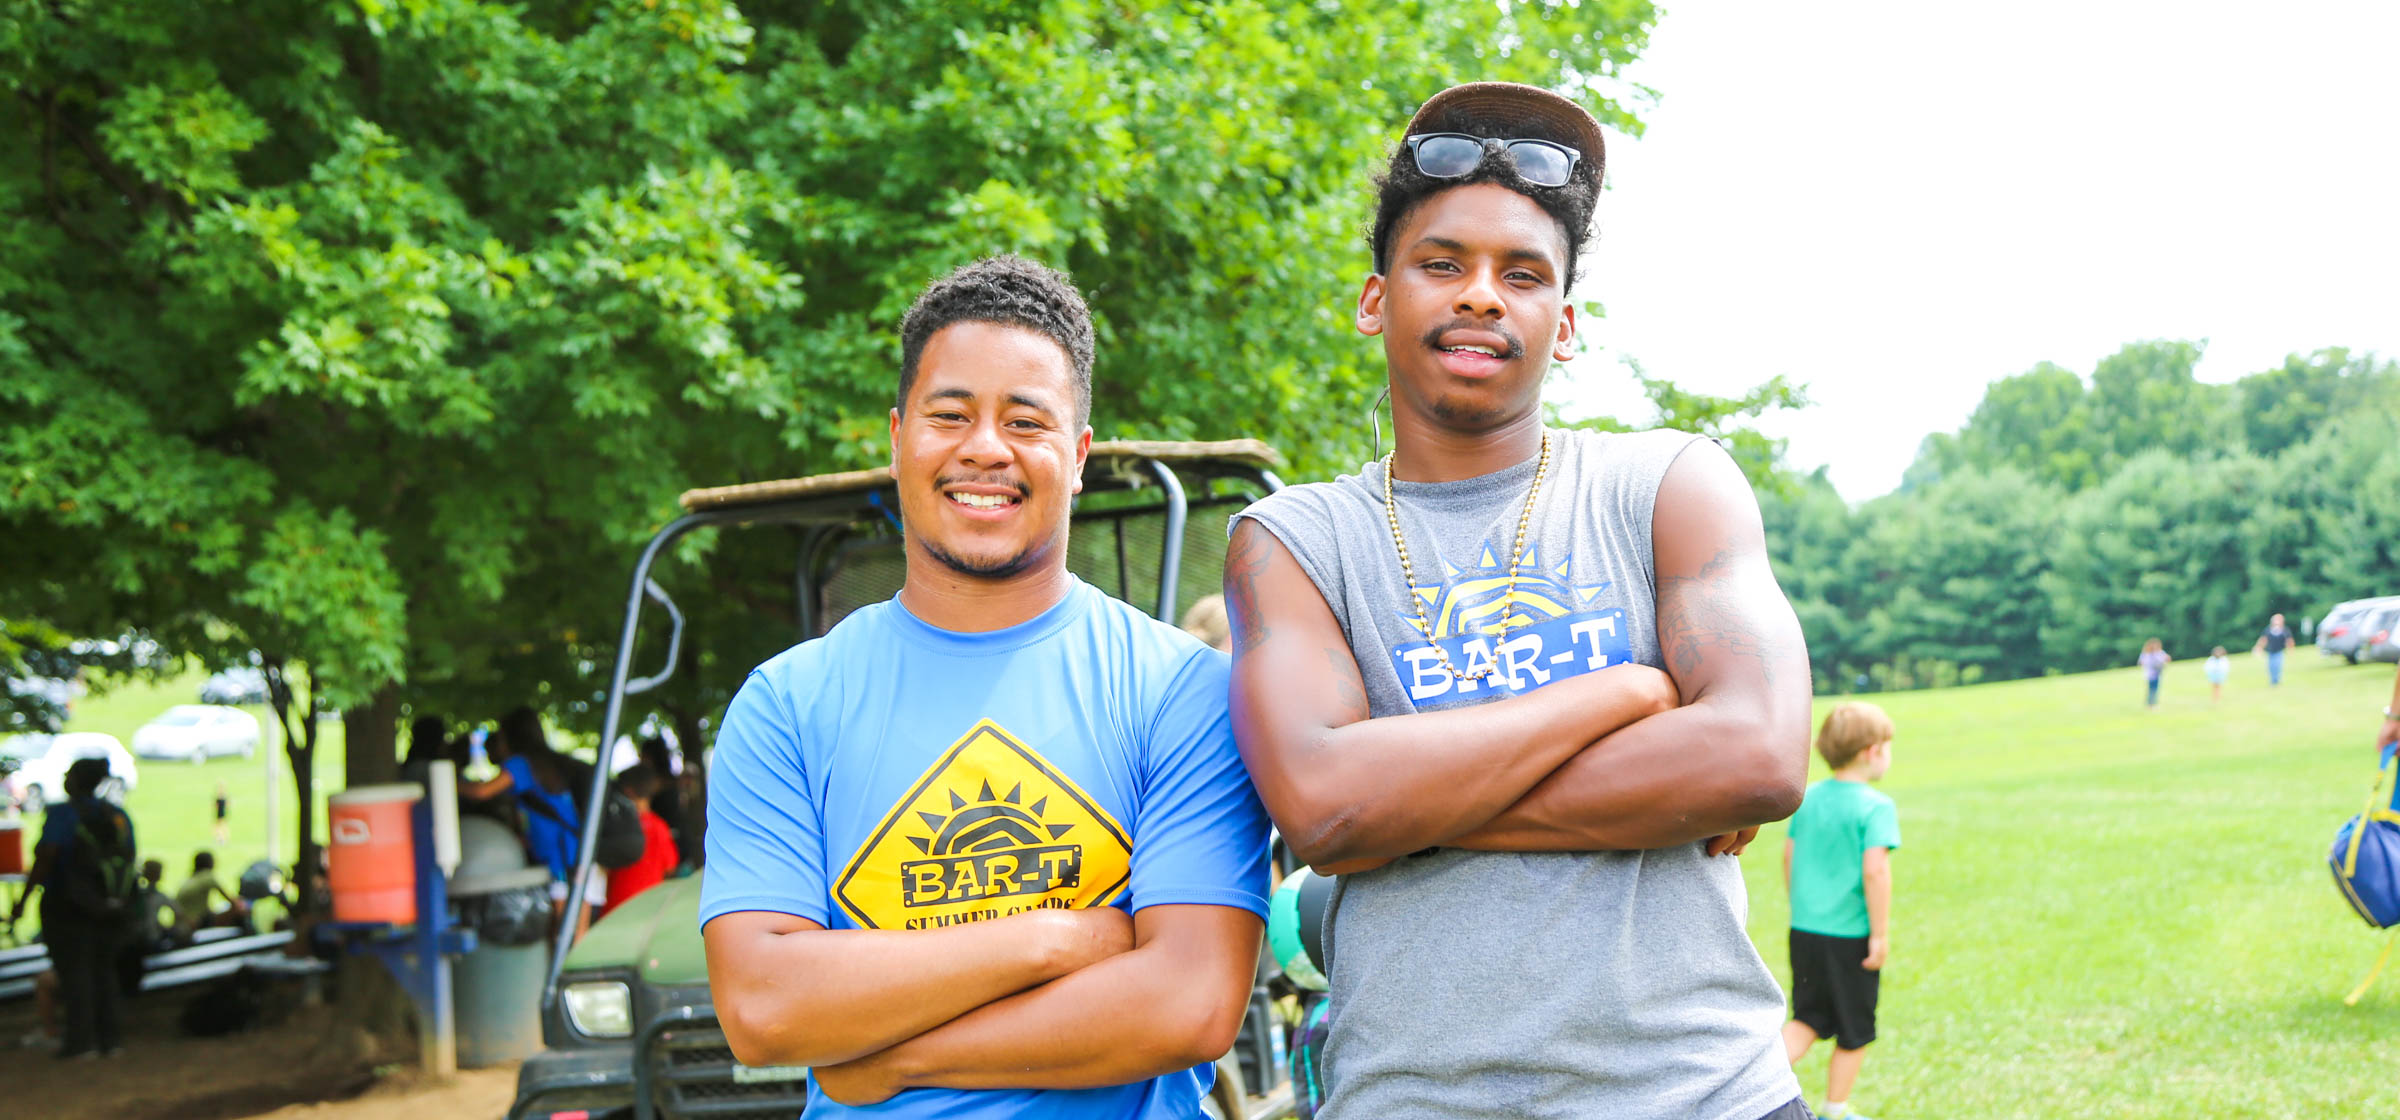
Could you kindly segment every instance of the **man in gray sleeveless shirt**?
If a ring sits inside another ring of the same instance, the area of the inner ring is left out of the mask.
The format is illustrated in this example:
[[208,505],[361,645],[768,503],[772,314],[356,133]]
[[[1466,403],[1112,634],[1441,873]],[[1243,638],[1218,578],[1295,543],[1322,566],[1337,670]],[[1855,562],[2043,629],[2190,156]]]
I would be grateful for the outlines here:
[[1797,621],[1770,572],[1756,503],[1740,471],[1714,442],[1681,433],[1605,434],[1542,428],[1539,386],[1550,363],[1570,356],[1576,316],[1565,300],[1601,180],[1602,136],[1589,114],[1564,97],[1529,87],[1481,83],[1438,94],[1413,119],[1383,178],[1357,327],[1384,340],[1397,450],[1351,476],[1281,491],[1236,517],[1225,582],[1237,649],[1233,701],[1237,738],[1260,793],[1294,851],[1320,870],[1343,874],[1328,910],[1333,1013],[1325,1058],[1329,1119],[1582,1117],[1742,1120],[1807,1116],[1779,1039],[1782,995],[1745,934],[1747,899],[1736,858],[1758,825],[1796,810],[1805,778],[1811,678]]

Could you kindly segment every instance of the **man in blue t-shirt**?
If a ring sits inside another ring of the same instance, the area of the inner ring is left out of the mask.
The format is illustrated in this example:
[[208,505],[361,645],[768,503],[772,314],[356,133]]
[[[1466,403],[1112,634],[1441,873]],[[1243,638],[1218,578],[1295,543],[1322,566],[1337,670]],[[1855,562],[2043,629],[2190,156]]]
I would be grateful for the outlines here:
[[1265,915],[1267,820],[1232,745],[1226,656],[1076,580],[1065,567],[1069,510],[1087,453],[1093,331],[1083,302],[1062,274],[1007,256],[972,264],[931,285],[905,316],[892,463],[906,534],[906,580],[896,599],[856,611],[823,637],[794,647],[757,668],[729,706],[714,756],[701,907],[714,1001],[731,1046],[744,1064],[813,1066],[808,1116],[1191,1117],[1245,1011]]

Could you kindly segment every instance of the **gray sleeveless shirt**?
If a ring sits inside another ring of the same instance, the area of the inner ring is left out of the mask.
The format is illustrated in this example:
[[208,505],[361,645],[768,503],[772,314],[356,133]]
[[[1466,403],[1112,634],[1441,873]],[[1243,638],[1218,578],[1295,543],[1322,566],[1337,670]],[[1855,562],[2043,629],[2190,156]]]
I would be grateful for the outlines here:
[[[1441,848],[1342,879],[1331,907],[1332,1008],[1326,1058],[1329,1119],[1584,1117],[1756,1120],[1800,1094],[1781,1047],[1782,994],[1746,935],[1747,899],[1738,864],[1691,845],[1644,852],[1490,853]],[[1519,618],[1503,643],[1492,643],[1533,461],[1477,478],[1434,484],[1395,482],[1394,491],[1418,587],[1406,589],[1387,523],[1379,463],[1330,482],[1291,487],[1243,510],[1290,550],[1343,627],[1376,717],[1488,702],[1629,660],[1663,668],[1656,628],[1651,518],[1660,481],[1681,453],[1723,454],[1700,437],[1668,430],[1628,434],[1553,431],[1552,465],[1529,525],[1514,609]],[[1411,593],[1460,671],[1497,663],[1486,682],[1455,681],[1418,630]]]

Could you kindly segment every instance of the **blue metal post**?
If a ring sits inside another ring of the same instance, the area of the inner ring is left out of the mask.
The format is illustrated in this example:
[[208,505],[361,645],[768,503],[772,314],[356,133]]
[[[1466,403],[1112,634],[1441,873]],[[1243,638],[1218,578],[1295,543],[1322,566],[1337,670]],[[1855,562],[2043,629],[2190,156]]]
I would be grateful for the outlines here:
[[417,917],[411,945],[424,994],[419,1001],[422,1065],[427,1074],[446,1077],[456,1072],[456,1027],[452,964],[444,945],[448,924],[447,881],[435,858],[432,836],[432,805],[422,797],[412,805],[411,822],[415,864]]

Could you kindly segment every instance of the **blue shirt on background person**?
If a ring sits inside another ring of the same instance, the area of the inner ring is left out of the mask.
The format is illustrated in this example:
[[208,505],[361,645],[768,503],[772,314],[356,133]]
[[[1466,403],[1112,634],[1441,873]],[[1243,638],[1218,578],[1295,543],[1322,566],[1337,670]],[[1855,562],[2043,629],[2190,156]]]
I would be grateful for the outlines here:
[[[1077,580],[1058,603],[1026,622],[996,631],[960,634],[925,624],[894,599],[857,610],[822,638],[792,648],[755,669],[729,707],[714,753],[700,922],[738,911],[784,912],[835,929],[926,929],[1005,916],[1033,907],[1219,905],[1265,915],[1267,819],[1233,745],[1228,708],[1229,659]],[[880,1106],[851,1110],[811,1088],[809,1116],[1189,1117],[1214,1075],[1205,1065],[1129,1085],[1079,1090],[904,1090]]]
[[531,759],[521,752],[510,756],[501,768],[513,779],[515,794],[522,803],[526,847],[529,855],[549,869],[554,881],[567,882],[572,876],[577,860],[577,846],[580,840],[580,815],[570,791],[550,792],[541,784]]
[[[53,846],[56,850],[54,857],[57,866],[61,866],[77,841],[77,831],[80,821],[78,804],[89,803],[123,814],[122,810],[98,798],[86,799],[72,799],[51,803],[45,811],[43,826],[36,840],[36,847]],[[125,819],[126,836],[129,848],[136,850],[133,826],[129,814]]]

